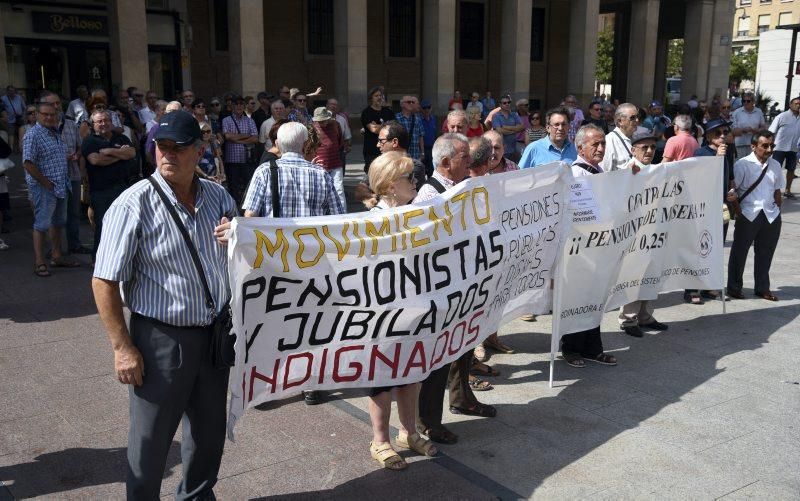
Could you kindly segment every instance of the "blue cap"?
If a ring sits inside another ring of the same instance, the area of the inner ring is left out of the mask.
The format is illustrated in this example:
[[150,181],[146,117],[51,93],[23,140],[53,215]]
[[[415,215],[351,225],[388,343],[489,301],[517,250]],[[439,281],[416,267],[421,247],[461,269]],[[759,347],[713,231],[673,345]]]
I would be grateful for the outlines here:
[[159,121],[159,126],[154,135],[154,140],[171,140],[180,145],[186,145],[191,144],[201,139],[201,133],[199,124],[192,114],[185,111],[180,110],[164,114]]
[[423,99],[421,102],[421,107],[424,108],[431,108],[431,104],[430,100],[426,99]]
[[651,107],[663,107],[662,103],[658,100],[653,100],[650,104]]

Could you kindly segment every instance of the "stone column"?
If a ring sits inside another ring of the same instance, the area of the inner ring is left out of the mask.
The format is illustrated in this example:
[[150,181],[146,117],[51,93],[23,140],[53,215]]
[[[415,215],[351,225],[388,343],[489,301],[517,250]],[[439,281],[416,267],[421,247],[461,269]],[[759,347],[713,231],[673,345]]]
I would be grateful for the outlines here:
[[[4,29],[3,22],[4,21],[0,20],[0,82],[5,82],[5,85],[12,84],[10,81],[10,77],[7,62],[7,55],[5,43],[5,34]],[[0,7],[0,11],[1,13],[4,7]],[[3,87],[3,92],[6,89]]]
[[230,0],[228,4],[229,16],[230,85],[235,92],[242,92],[241,96],[250,95],[254,96],[259,92],[264,91],[266,84],[263,2],[262,0]]
[[569,36],[567,94],[575,94],[578,101],[583,107],[587,107],[594,95],[596,62],[597,57],[598,23],[600,11],[600,0],[573,0],[570,5],[570,27]]
[[627,89],[626,96],[628,101],[643,107],[653,98],[655,67],[658,37],[660,0],[633,0],[631,6],[630,35],[630,43],[629,47]]
[[713,27],[715,22],[714,17],[714,0],[696,0],[686,4],[686,13],[685,22],[683,67],[681,89],[681,101],[685,102],[689,100],[692,94],[696,94],[699,99],[705,99],[707,94]]
[[150,85],[146,12],[145,0],[111,0],[109,4],[109,32],[112,85],[117,89],[135,86],[141,89],[148,89]]
[[[501,50],[501,92],[511,91],[513,101],[519,98],[528,98],[530,94],[530,63],[532,2],[524,0],[503,0],[502,7]],[[595,2],[599,0],[589,0]]]
[[681,100],[686,102],[693,93],[701,99],[711,99],[715,93],[724,98],[727,92],[731,49],[730,44],[731,37],[730,28],[733,22],[734,7],[729,2],[722,0],[697,0],[686,4],[686,17]]
[[663,102],[666,92],[666,78],[674,75],[666,75],[667,67],[667,61],[669,45],[669,40],[666,38],[658,38],[655,68],[654,87],[653,98]]
[[334,44],[335,66],[335,88],[336,96],[340,104],[340,109],[348,109],[352,113],[358,112],[366,106],[368,89],[367,70],[367,0],[334,0]]
[[456,4],[455,0],[431,0],[423,2],[423,9],[422,78],[423,98],[430,99],[434,113],[441,115],[447,113],[447,104],[454,90],[455,70]]

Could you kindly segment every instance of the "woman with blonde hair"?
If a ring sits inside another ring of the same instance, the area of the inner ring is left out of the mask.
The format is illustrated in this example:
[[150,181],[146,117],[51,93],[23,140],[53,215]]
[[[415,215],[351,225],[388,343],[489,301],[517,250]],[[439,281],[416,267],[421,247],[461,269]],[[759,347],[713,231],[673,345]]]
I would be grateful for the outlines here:
[[[415,429],[419,388],[419,382],[400,386],[371,388],[370,392],[369,411],[373,432],[373,439],[370,444],[370,455],[388,470],[404,470],[408,465],[392,446],[389,434],[392,394],[394,394],[397,404],[400,424],[396,444],[426,456],[434,456],[438,451],[431,441],[422,437]],[[371,163],[368,175],[372,191],[370,196],[362,202],[370,210],[382,210],[402,206],[411,202],[416,195],[416,188],[412,159],[396,151],[381,154]]]
[[468,126],[466,134],[467,138],[477,137],[481,137],[485,131],[484,125],[481,120],[481,115],[480,110],[476,107],[472,107],[467,110],[468,120]]

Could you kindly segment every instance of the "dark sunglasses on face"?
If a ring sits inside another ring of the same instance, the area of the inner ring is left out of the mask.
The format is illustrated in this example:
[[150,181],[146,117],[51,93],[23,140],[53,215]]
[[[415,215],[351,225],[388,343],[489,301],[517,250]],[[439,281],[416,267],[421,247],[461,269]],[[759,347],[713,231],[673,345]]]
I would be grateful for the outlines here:
[[203,129],[202,132],[202,134],[211,134],[212,131],[207,129]]
[[194,107],[196,108],[205,108],[205,105],[203,104],[199,104]]
[[535,115],[531,117],[531,120],[540,120],[540,116],[536,115]]
[[211,104],[211,106],[217,107],[221,105],[221,103],[217,102],[213,102],[209,104]]
[[510,104],[510,101],[501,101],[501,104],[506,105],[506,104]]
[[749,103],[754,101],[751,99],[745,99],[744,98],[743,103]]

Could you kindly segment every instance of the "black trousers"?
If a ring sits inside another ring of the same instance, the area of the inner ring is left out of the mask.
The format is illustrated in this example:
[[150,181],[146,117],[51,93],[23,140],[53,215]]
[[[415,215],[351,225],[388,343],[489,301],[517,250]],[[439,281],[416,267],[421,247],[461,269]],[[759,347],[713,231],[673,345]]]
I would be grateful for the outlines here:
[[134,313],[131,317],[130,332],[133,343],[141,353],[144,361],[144,376],[142,386],[130,386],[130,425],[128,443],[127,499],[158,499],[169,449],[178,426],[182,423],[181,457],[184,476],[177,489],[176,499],[212,499],[223,452],[226,428],[226,401],[229,370],[217,370],[211,364],[209,353],[210,327],[174,327]]
[[570,334],[563,335],[561,339],[561,345],[562,353],[567,352],[579,354],[583,357],[592,358],[596,357],[604,352],[601,336],[600,325],[594,328]]
[[228,182],[228,191],[236,203],[237,210],[240,210],[244,201],[247,189],[257,167],[256,163],[225,163],[225,171]]
[[752,222],[741,216],[736,221],[728,266],[728,279],[727,286],[729,290],[742,291],[744,269],[749,250],[752,244],[754,251],[754,293],[764,293],[770,290],[769,272],[773,256],[779,239],[781,227],[781,219],[780,215],[770,224],[762,210]]
[[418,427],[424,429],[441,426],[443,411],[443,404],[445,389],[450,388],[449,401],[451,406],[462,408],[468,408],[478,402],[469,384],[469,376],[473,355],[472,349],[450,364],[445,365],[434,371],[422,382],[420,389],[418,411]]

